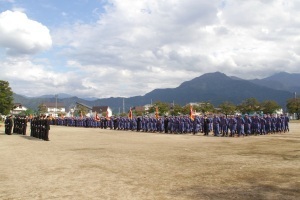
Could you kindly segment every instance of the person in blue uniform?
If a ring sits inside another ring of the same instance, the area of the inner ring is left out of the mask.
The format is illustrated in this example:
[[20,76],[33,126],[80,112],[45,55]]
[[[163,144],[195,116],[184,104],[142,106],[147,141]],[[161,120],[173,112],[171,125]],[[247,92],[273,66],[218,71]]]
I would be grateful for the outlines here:
[[266,116],[262,117],[260,119],[260,133],[261,135],[265,135],[266,133],[265,127],[266,125]]
[[197,134],[199,132],[200,118],[197,116],[196,115],[193,121],[192,120],[192,125],[193,135]]
[[281,131],[284,132],[285,132],[284,128],[285,130],[285,118],[283,114],[280,115],[281,121]]
[[220,118],[215,115],[214,115],[212,120],[213,126],[213,130],[214,136],[219,136],[220,134]]
[[276,132],[277,132],[281,133],[281,129],[282,125],[281,127],[282,120],[280,116],[278,115],[276,119]]
[[222,135],[222,137],[227,136],[228,136],[228,120],[226,116],[224,115],[223,114],[220,118],[220,131]]
[[228,124],[230,131],[230,136],[233,137],[235,136],[237,129],[237,121],[235,117],[234,116],[230,116],[230,118]]
[[266,134],[270,134],[271,132],[271,119],[270,114],[267,114],[265,118],[266,122],[265,126]]
[[245,122],[244,118],[241,117],[241,115],[238,115],[236,119],[237,121],[237,131],[238,137],[243,136],[244,136],[244,126]]
[[284,119],[285,124],[284,131],[285,132],[289,132],[289,118],[287,114],[285,114]]
[[252,121],[250,117],[246,114],[244,120],[245,120],[244,131],[246,136],[251,135],[251,125]]
[[252,129],[252,133],[255,135],[256,135],[260,134],[259,127],[259,123],[260,123],[259,119],[257,115],[255,115],[252,120],[252,126],[251,124]]
[[276,131],[276,118],[274,114],[272,114],[271,119],[271,131],[274,135]]

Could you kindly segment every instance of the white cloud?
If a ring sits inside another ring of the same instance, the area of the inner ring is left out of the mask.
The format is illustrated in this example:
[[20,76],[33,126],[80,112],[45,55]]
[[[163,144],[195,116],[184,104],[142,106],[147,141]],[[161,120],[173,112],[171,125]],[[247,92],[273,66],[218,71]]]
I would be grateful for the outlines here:
[[11,57],[6,59],[2,61],[1,66],[1,70],[2,72],[0,78],[9,81],[12,88],[14,92],[21,94],[25,94],[29,96],[33,96],[42,94],[46,91],[50,91],[54,92],[55,87],[59,87],[63,86],[68,83],[68,73],[66,74],[61,73],[53,72],[49,66],[45,66],[35,63],[31,61],[30,57],[24,56],[26,57],[21,57],[15,58]]
[[[299,11],[300,3],[281,0],[255,0],[251,1],[229,0],[201,0],[197,1],[191,0],[138,0],[134,1],[124,0],[108,0],[103,13],[96,9],[91,9],[91,13],[99,17],[98,21],[93,23],[84,23],[79,18],[77,23],[71,24],[62,23],[51,29],[55,58],[65,60],[65,66],[60,73],[55,68],[46,62],[39,64],[31,59],[26,58],[12,69],[19,70],[23,65],[30,66],[35,75],[26,72],[23,80],[16,75],[6,74],[11,80],[17,80],[35,85],[40,88],[32,92],[43,94],[58,91],[81,96],[109,97],[142,95],[156,88],[176,87],[181,83],[208,72],[220,71],[226,74],[238,76],[242,78],[260,78],[280,71],[295,72],[299,73],[300,55],[299,43],[300,39],[300,16]],[[51,46],[51,38],[48,30],[45,26],[42,34],[34,35],[34,28],[27,30],[20,24],[16,26],[10,25],[19,31],[11,32],[10,36],[20,36],[11,38],[6,34],[5,42],[0,39],[0,46],[4,47],[15,53],[25,52],[30,54],[44,50]],[[42,25],[27,18],[24,13],[8,12],[12,15],[17,16],[24,20],[23,25],[31,23]],[[9,27],[6,22],[4,30],[1,23],[3,13],[0,15],[0,37]],[[26,40],[21,39],[24,35],[24,29],[30,33]],[[71,13],[68,9],[64,13]],[[41,90],[44,85],[45,91]]]
[[10,10],[0,13],[0,47],[6,48],[8,55],[32,54],[46,50],[50,48],[52,44],[52,40],[48,28],[40,23],[32,20],[27,17],[24,13],[17,11],[8,11]]
[[[64,55],[71,58],[87,71],[94,69],[113,72],[107,79],[104,75],[99,77],[100,82],[113,79],[115,84],[120,84],[125,81],[129,91],[119,90],[117,96],[144,94],[158,87],[175,87],[182,82],[207,72],[218,71],[239,76],[243,78],[257,78],[259,74],[263,76],[270,75],[277,71],[288,69],[292,72],[296,71],[294,62],[298,62],[297,49],[292,41],[299,41],[299,28],[297,20],[300,16],[294,9],[295,5],[282,0],[262,1],[240,1],[236,0],[210,1],[182,1],[178,0],[158,1],[133,1],[111,0],[96,24],[76,24],[72,27],[65,28],[54,31],[54,41],[65,47]],[[128,79],[128,73],[135,79]]]

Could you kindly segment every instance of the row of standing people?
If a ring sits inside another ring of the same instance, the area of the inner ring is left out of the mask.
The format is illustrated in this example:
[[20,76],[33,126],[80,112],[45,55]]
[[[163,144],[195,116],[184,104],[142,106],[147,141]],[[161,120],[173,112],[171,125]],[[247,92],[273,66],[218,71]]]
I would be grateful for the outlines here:
[[141,117],[133,117],[132,119],[128,117],[112,117],[108,119],[103,117],[98,120],[91,118],[55,118],[52,120],[52,124],[58,125],[80,127],[108,128],[116,130],[128,130],[144,132],[154,132],[177,133],[191,133],[196,134],[200,132],[204,133],[204,135],[208,135],[209,132],[213,132],[214,136],[254,135],[258,135],[272,133],[289,131],[289,119],[287,115],[271,115],[257,116],[259,115],[251,116],[246,115],[242,117],[241,115],[227,117],[224,115],[217,116],[219,115],[209,116],[206,115],[202,116],[195,116],[192,118],[189,116],[166,116],[157,118],[145,116]]
[[49,141],[49,133],[51,121],[50,117],[48,115],[47,118],[44,114],[44,116],[36,117],[32,119],[31,118],[30,129],[31,127],[30,136],[33,137],[38,138],[47,141]]
[[10,135],[12,134],[13,122],[12,117],[11,116],[7,116],[4,123],[5,125],[5,134]]
[[49,133],[51,121],[49,115],[47,118],[44,114],[44,116],[34,117],[36,118],[29,119],[25,116],[17,116],[13,119],[12,116],[8,116],[5,121],[5,134],[10,135],[13,133],[24,135],[26,135],[28,120],[30,123],[30,136],[45,140],[45,141],[49,141]]
[[286,115],[278,115],[278,116],[266,114],[267,115],[261,116],[256,115],[249,117],[251,116],[246,115],[243,117],[239,115],[235,117],[231,116],[228,118],[221,116],[222,117],[214,116],[212,119],[212,130],[216,136],[220,135],[225,136],[234,136],[235,134],[239,136],[250,135],[264,135],[266,134],[288,132],[289,130],[289,117]]
[[17,116],[16,118],[12,119],[12,116],[8,116],[5,121],[5,132],[7,135],[11,135],[13,133],[24,135],[26,135],[27,125],[27,117],[25,116]]

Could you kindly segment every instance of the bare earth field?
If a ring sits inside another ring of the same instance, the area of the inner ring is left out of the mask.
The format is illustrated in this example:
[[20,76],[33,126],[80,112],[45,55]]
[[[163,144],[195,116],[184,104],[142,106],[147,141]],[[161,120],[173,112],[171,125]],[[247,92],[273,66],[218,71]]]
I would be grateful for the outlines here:
[[201,134],[195,136],[190,134],[184,135],[175,135],[155,133],[144,133],[104,130],[99,129],[51,126],[49,142],[29,137],[29,128],[26,136],[16,135],[5,135],[3,125],[0,129],[0,199],[117,199],[128,199],[132,200],[155,199],[190,200],[197,199],[300,199],[300,123],[290,123],[290,133],[262,136],[256,136],[241,138],[217,138],[212,136],[206,137]]

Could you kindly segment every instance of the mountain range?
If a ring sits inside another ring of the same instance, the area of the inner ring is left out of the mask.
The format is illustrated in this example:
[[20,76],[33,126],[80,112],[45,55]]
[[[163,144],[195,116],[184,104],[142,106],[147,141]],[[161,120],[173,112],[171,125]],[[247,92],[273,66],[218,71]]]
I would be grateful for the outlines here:
[[[291,74],[284,72],[278,73],[266,78],[250,80],[246,80],[236,77],[230,77],[220,72],[215,72],[213,73],[208,73],[185,82],[175,88],[156,89],[142,96],[136,96],[128,98],[115,97],[99,99],[93,98],[81,98],[67,94],[62,93],[58,95],[57,101],[64,103],[67,110],[77,102],[79,102],[91,106],[107,106],[111,107],[114,113],[118,112],[121,108],[122,111],[124,101],[126,112],[130,107],[143,105],[158,101],[167,102],[174,102],[177,104],[184,105],[191,102],[210,102],[215,106],[217,106],[223,102],[228,101],[238,105],[244,100],[248,98],[256,98],[258,101],[271,100],[275,101],[285,109],[286,100],[294,97],[294,93],[300,93],[300,74]],[[57,98],[53,95],[45,95],[38,97],[26,97],[18,94],[14,94],[14,102],[19,103],[31,109],[36,110],[39,104],[46,102],[55,102]]]

